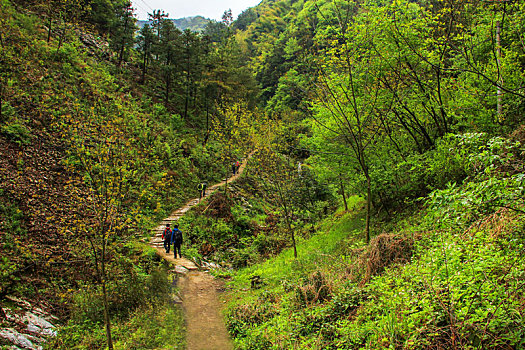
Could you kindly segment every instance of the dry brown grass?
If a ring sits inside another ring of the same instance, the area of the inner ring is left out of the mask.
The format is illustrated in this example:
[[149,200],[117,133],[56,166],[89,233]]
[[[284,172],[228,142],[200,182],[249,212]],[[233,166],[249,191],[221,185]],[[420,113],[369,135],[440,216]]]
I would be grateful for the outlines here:
[[229,221],[233,219],[233,216],[231,210],[231,201],[221,192],[215,192],[210,199],[208,206],[204,209],[202,213],[208,217],[216,219],[221,218]]
[[414,241],[415,237],[409,237],[402,235],[388,234],[384,233],[379,235],[372,239],[366,250],[364,250],[358,259],[352,275],[355,275],[355,268],[362,272],[358,275],[362,275],[362,284],[369,282],[372,277],[381,273],[389,266],[397,264],[404,264],[409,262],[412,256],[414,247]]
[[332,286],[328,281],[325,275],[319,271],[317,271],[312,274],[302,286],[297,286],[295,290],[295,301],[299,306],[303,307],[307,306],[311,306],[316,303],[321,303],[330,299],[332,294]]
[[472,224],[464,233],[467,235],[473,235],[477,232],[481,231],[486,232],[490,232],[492,238],[501,238],[514,231],[522,222],[513,210],[506,208],[502,208],[497,211]]

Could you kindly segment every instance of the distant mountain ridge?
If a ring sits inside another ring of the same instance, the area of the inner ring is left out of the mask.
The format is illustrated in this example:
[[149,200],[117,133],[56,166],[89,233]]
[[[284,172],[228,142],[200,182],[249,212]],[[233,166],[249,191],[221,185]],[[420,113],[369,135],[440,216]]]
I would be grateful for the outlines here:
[[[174,24],[177,28],[183,31],[187,29],[196,32],[202,32],[210,20],[202,16],[193,16],[189,17],[185,17],[177,19],[170,19]],[[141,28],[146,24],[151,24],[151,21],[142,20],[138,20],[137,25]]]

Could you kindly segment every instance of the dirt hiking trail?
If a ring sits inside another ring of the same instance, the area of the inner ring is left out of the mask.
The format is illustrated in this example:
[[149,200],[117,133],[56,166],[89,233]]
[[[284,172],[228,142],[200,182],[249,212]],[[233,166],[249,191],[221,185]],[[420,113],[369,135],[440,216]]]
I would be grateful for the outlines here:
[[[172,250],[166,255],[161,237],[166,224],[175,222],[194,206],[199,203],[199,198],[190,200],[182,207],[176,210],[168,217],[163,220],[153,231],[155,235],[150,239],[150,244],[157,249],[158,254],[166,260],[175,265],[175,270],[180,277],[178,283],[181,292],[182,306],[185,314],[187,350],[233,350],[233,345],[228,335],[221,312],[222,305],[218,296],[223,290],[222,283],[206,272],[200,269],[191,261],[185,258],[174,259]],[[241,164],[235,176],[231,176],[227,181],[229,183],[238,179],[243,172],[247,161],[255,152],[251,152]],[[204,200],[227,183],[223,181],[207,188]],[[182,249],[184,254],[184,243]]]

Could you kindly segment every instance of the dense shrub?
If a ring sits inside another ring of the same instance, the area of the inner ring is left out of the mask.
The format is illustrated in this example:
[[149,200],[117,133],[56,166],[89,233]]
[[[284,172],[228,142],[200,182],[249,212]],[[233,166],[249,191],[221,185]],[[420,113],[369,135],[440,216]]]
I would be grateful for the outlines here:
[[373,180],[372,199],[377,208],[383,208],[387,210],[402,206],[418,198],[426,196],[435,189],[443,189],[452,183],[461,184],[467,178],[471,179],[485,173],[493,172],[498,169],[504,169],[512,172],[516,171],[515,161],[521,156],[520,144],[501,137],[490,137],[486,134],[478,133],[467,133],[456,135],[450,134],[438,141],[435,148],[423,154],[414,154],[402,162],[380,166],[374,166],[370,169]]
[[29,129],[25,125],[18,123],[14,122],[0,127],[0,132],[8,138],[20,145],[26,145],[30,143],[31,139],[31,135]]

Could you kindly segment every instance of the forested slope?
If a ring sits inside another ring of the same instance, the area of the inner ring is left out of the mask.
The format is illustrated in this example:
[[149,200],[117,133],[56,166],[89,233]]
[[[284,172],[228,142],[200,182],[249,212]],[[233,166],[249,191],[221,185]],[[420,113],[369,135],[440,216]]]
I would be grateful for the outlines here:
[[[184,33],[160,16],[155,29],[145,28],[138,40],[130,5],[127,1],[91,1],[83,5],[61,1],[1,1],[0,6],[0,80],[0,183],[1,297],[3,338],[18,331],[27,333],[24,314],[39,309],[59,317],[59,323],[70,322],[50,348],[102,348],[109,337],[112,319],[114,346],[122,348],[153,346],[174,343],[184,344],[181,310],[166,297],[171,289],[166,267],[142,241],[149,241],[149,230],[186,199],[195,195],[197,184],[202,181],[214,182],[224,175],[230,161],[251,147],[247,139],[243,147],[226,148],[220,139],[220,125],[224,120],[220,105],[234,98],[240,111],[248,102],[249,88],[231,86],[244,82],[249,86],[249,77],[242,79],[242,69],[234,70],[236,57],[226,45],[226,33],[219,33],[224,44],[212,42],[190,31]],[[174,330],[162,338],[150,336],[161,324]],[[136,337],[129,336],[138,329],[142,329]],[[24,302],[13,302],[11,298],[21,298]],[[38,338],[27,338],[38,344]]]
[[[275,198],[267,197],[267,203],[273,203],[282,230],[288,234],[290,248],[262,263],[251,265],[232,274],[228,325],[239,349],[297,348],[320,349],[394,348],[413,349],[458,349],[481,348],[518,349],[524,346],[523,256],[523,109],[525,98],[523,92],[525,52],[521,32],[525,22],[524,5],[517,1],[494,2],[476,1],[283,1],[265,2],[251,11],[251,20],[239,27],[237,37],[252,54],[252,66],[261,90],[259,105],[272,117],[284,122],[259,146],[265,150],[264,164],[254,162],[255,173],[263,173],[269,189],[282,195]],[[331,194],[323,202],[311,188],[303,198],[300,182],[307,175]],[[315,203],[314,210],[304,210],[307,203]]]
[[[177,28],[183,31],[188,29],[194,32],[202,32],[205,28],[207,24],[210,20],[205,18],[201,16],[193,16],[189,17],[185,17],[176,19],[171,19]],[[137,20],[137,27],[142,28],[147,24],[151,25],[152,23],[151,21],[143,20]]]

